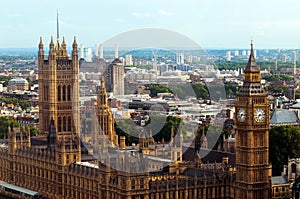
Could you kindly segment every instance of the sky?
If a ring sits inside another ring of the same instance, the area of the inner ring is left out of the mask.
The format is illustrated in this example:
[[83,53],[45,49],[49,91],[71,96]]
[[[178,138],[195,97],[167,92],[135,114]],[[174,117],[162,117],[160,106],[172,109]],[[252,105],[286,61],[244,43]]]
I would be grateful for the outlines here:
[[51,35],[56,36],[56,13],[58,8],[60,21],[60,35],[65,36],[67,44],[71,45],[75,34],[79,44],[90,47],[104,42],[122,33],[134,30],[146,28],[165,29],[184,35],[194,41],[203,48],[238,49],[249,48],[251,38],[253,38],[256,49],[300,48],[300,16],[299,11],[300,1],[294,0],[277,1],[267,0],[254,0],[248,1],[240,0],[128,0],[41,0],[0,0],[1,9],[0,18],[0,48],[33,48],[38,46],[40,36],[42,36],[46,46],[50,41]]

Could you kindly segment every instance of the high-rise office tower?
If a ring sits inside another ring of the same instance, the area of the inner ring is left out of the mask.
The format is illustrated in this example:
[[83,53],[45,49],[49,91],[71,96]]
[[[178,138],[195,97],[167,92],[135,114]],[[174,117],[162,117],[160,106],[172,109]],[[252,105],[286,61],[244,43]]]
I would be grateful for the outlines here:
[[123,62],[119,59],[115,59],[112,63],[107,66],[105,73],[105,84],[107,91],[108,92],[112,92],[114,96],[115,95],[124,95],[124,74],[125,74],[124,70],[124,66]]
[[184,53],[177,53],[176,56],[176,63],[180,65],[180,64],[184,64]]
[[99,58],[102,59],[104,58],[103,49],[103,44],[101,44],[100,43],[99,48],[100,53]]
[[99,48],[97,44],[96,43],[94,51],[94,55],[97,59],[99,56]]
[[131,54],[127,54],[125,57],[125,65],[131,66],[132,65],[133,65],[132,55]]
[[228,51],[226,53],[226,61],[231,61],[231,53],[232,52]]
[[84,58],[84,46],[82,43],[80,46],[80,51],[79,58]]

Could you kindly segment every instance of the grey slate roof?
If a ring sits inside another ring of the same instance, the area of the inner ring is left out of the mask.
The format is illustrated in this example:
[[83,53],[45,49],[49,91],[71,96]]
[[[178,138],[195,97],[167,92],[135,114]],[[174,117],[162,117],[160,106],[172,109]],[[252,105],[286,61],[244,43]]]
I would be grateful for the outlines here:
[[284,184],[288,183],[288,182],[285,176],[273,176],[271,181],[272,181],[273,186],[275,184]]
[[291,107],[290,105],[290,108],[299,109],[300,107],[300,102],[296,102],[298,103],[292,105]]
[[275,109],[271,116],[270,123],[272,125],[279,125],[286,124],[297,125],[299,123],[299,119],[296,112],[292,110],[282,109]]

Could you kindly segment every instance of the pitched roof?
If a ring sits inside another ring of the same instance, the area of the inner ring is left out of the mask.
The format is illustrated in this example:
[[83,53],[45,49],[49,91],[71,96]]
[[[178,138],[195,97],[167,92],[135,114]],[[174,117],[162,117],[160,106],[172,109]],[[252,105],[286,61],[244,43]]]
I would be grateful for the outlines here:
[[292,108],[299,109],[300,107],[300,102],[296,102],[298,103],[294,104],[291,106],[289,107]]
[[275,109],[271,116],[270,123],[272,125],[290,124],[297,124],[299,123],[299,119],[295,111],[291,110],[283,109]]
[[[207,149],[200,148],[200,153],[201,161],[204,163],[215,163],[213,162],[221,163],[224,157],[228,157],[229,159],[229,160],[228,164],[232,166],[236,166],[235,165],[236,158],[234,153],[230,153],[219,151]],[[184,150],[183,156],[183,160],[186,161],[194,161],[195,151],[194,147],[192,146],[189,147],[183,146],[183,152]]]
[[254,55],[253,46],[252,42],[251,44],[251,51],[248,62],[245,68],[244,72],[259,72],[260,70],[260,68],[256,62]]
[[288,183],[288,182],[285,176],[273,176],[272,179],[272,184],[284,184]]

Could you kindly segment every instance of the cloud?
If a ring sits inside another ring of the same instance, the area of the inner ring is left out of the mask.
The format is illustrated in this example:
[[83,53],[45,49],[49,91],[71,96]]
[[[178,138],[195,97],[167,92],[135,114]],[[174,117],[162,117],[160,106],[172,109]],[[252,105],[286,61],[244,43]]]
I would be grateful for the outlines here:
[[137,18],[151,18],[160,17],[158,16],[163,17],[168,17],[173,15],[174,14],[163,9],[161,9],[155,12],[132,12],[131,15]]
[[150,18],[154,16],[150,13],[144,13],[138,12],[135,12],[131,13],[131,15],[137,18]]
[[117,22],[123,22],[125,21],[121,18],[115,18],[114,21]]
[[20,13],[11,13],[13,14],[9,14],[8,17],[23,17],[24,15]]
[[165,10],[161,9],[160,9],[158,13],[160,14],[158,15],[165,16],[171,16],[174,14]]

